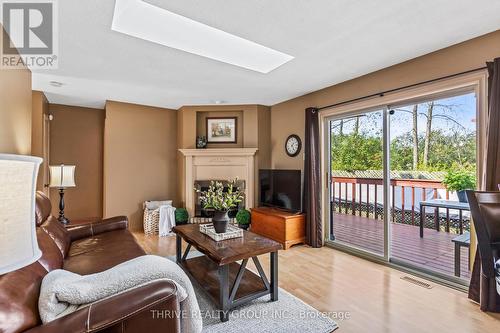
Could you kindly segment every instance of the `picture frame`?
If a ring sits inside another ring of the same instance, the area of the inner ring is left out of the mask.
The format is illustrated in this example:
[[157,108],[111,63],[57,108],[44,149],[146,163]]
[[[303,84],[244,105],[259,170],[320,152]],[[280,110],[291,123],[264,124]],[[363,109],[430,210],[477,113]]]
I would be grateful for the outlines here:
[[206,133],[207,143],[237,143],[237,117],[206,117]]

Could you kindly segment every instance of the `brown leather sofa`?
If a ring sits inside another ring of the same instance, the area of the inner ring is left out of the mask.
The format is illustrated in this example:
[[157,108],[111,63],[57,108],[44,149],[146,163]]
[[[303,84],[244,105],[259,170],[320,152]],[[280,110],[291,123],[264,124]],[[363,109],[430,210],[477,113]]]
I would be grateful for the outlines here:
[[[175,284],[167,281],[157,281],[98,302],[42,326],[38,310],[38,301],[41,281],[48,272],[55,269],[63,269],[80,274],[89,274],[105,270],[125,261],[146,254],[127,229],[128,223],[127,218],[122,216],[105,219],[97,223],[77,225],[67,228],[63,227],[51,214],[51,204],[48,198],[40,192],[36,198],[36,218],[38,243],[43,256],[36,262],[26,267],[0,276],[0,333],[21,332],[140,332],[180,332],[180,320],[174,316],[167,316],[167,311],[179,311],[179,306]],[[163,316],[159,315],[154,316],[156,310],[162,311]]]

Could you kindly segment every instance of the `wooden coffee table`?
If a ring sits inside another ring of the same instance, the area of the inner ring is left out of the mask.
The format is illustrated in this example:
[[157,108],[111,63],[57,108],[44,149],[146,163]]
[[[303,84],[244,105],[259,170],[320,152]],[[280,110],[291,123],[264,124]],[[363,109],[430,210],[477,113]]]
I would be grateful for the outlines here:
[[[282,245],[275,241],[248,231],[243,231],[243,237],[216,242],[206,235],[200,232],[198,224],[177,225],[172,229],[176,234],[176,261],[213,299],[219,307],[221,321],[227,321],[229,317],[229,311],[233,308],[270,293],[272,302],[278,300],[278,250],[282,249]],[[267,278],[257,256],[270,253],[270,282]],[[188,254],[192,246],[205,255],[187,259]],[[257,269],[258,275],[245,267],[251,257]],[[182,255],[182,239],[189,244]],[[241,264],[237,262],[241,260]]]

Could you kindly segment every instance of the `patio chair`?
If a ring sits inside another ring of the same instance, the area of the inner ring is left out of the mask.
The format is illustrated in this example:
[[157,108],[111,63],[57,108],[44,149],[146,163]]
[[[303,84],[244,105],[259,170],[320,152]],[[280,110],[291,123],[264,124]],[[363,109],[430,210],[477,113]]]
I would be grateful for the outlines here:
[[480,306],[482,311],[500,311],[500,192],[492,192],[472,191],[468,190],[467,195],[476,232],[481,262],[480,285]]

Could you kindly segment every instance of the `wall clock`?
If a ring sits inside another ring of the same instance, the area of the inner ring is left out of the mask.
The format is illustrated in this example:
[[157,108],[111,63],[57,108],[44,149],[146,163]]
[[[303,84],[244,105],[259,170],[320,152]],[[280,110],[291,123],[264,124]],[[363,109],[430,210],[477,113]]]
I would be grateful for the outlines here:
[[302,144],[301,141],[300,137],[297,135],[293,134],[289,136],[288,137],[285,142],[285,150],[288,156],[293,157],[297,156],[300,153]]

